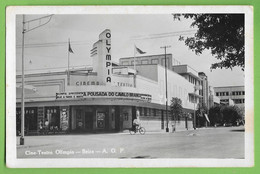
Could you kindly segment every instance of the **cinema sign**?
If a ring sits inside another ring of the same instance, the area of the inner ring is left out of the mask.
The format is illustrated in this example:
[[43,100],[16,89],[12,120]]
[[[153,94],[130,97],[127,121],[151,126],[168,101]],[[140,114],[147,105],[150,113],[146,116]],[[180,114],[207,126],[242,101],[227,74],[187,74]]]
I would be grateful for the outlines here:
[[108,30],[106,34],[105,35],[106,39],[105,52],[105,67],[107,72],[106,73],[106,83],[111,83],[112,66],[111,53],[111,34],[109,30]]
[[78,99],[97,98],[117,98],[141,100],[142,101],[151,102],[152,96],[148,94],[135,93],[129,92],[113,92],[103,91],[100,91],[96,92],[70,92],[60,93],[56,93],[56,100],[61,100]]

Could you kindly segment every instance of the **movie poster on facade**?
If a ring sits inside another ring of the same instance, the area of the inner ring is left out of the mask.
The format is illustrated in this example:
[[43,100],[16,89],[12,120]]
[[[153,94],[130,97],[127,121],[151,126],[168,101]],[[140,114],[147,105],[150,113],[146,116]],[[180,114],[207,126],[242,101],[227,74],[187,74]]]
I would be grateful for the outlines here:
[[71,6],[8,6],[6,16],[6,77],[8,85],[6,91],[6,158],[7,166],[14,168],[97,167],[247,167],[254,166],[253,77],[253,8],[248,6]]
[[67,112],[68,112],[66,108],[62,108],[64,109],[60,109],[62,110],[61,115],[61,120],[60,118],[61,123],[60,127],[62,131],[67,131],[69,127],[69,118]]

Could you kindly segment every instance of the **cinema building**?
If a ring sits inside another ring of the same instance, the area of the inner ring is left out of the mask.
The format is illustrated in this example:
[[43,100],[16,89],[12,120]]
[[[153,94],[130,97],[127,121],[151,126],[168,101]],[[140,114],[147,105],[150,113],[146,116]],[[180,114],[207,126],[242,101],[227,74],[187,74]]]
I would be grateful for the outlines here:
[[[167,122],[166,115],[166,98],[165,67],[163,63],[163,58],[166,55],[155,55],[148,58],[151,62],[137,63],[135,67],[122,64],[123,59],[117,64],[112,62],[113,58],[111,40],[111,32],[107,29],[100,34],[97,42],[93,44],[93,48],[90,55],[93,59],[93,67],[82,68],[78,69],[70,69],[70,71],[59,71],[25,74],[25,131],[28,134],[38,133],[40,122],[44,122],[48,120],[50,126],[58,126],[62,132],[98,132],[121,131],[131,128],[133,119],[136,118],[136,110],[140,111],[140,117],[142,125],[149,131],[164,131],[167,126],[171,129],[172,127],[171,117],[169,115],[169,122]],[[169,106],[172,97],[179,97],[182,101],[182,105],[185,110],[190,116],[185,121],[181,120],[173,123],[181,129],[192,129],[192,116],[200,98],[199,91],[194,90],[199,77],[191,72],[187,72],[187,78],[192,75],[192,83],[183,76],[173,71],[172,67],[173,63],[172,55],[168,54],[166,68],[168,81],[167,85],[168,89],[168,102]],[[17,75],[16,80],[17,85],[16,89],[17,131],[20,131],[21,117],[21,75]],[[137,62],[141,60],[141,58],[136,57]]]

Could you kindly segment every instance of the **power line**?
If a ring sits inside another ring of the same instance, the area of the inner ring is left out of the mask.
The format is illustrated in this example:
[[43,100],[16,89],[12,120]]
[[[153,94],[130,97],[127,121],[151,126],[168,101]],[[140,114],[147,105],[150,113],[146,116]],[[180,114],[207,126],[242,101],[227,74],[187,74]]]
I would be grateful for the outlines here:
[[170,35],[180,33],[180,34],[183,33],[190,33],[191,32],[193,33],[198,30],[184,30],[182,31],[171,32],[163,33],[153,34],[149,35],[152,36],[165,35]]
[[190,35],[195,34],[195,32],[193,33],[187,33],[179,34],[165,35],[160,36],[148,37],[133,39],[136,40],[141,40],[156,39],[163,38],[172,37],[176,37],[177,35],[177,37],[186,35]]
[[186,35],[195,34],[197,30],[182,30],[184,31],[179,31],[171,32],[163,33],[151,34],[147,36],[136,36],[131,38],[134,39],[138,39],[136,40],[145,39],[160,38],[165,37],[169,37],[182,35]]
[[[52,70],[53,69],[54,70],[67,68],[66,69],[68,68],[65,66],[64,67],[60,67],[46,68],[31,69],[25,70],[26,71],[32,71],[47,70]],[[77,66],[73,66],[73,68],[76,67],[76,68],[83,67],[91,67],[91,65],[79,65]],[[18,71],[17,69],[17,72],[21,72],[21,70]]]
[[[138,40],[156,39],[160,38],[173,37],[183,35],[189,35],[194,34],[196,33],[194,32],[198,30],[184,30],[182,31],[177,31],[173,32],[161,33],[151,34],[147,36],[137,36],[131,37],[131,39]],[[28,48],[48,47],[64,46],[68,44],[68,42],[48,42],[46,43],[39,43],[25,44],[25,47]],[[94,42],[88,41],[74,41],[70,43],[74,45],[87,45],[92,43]],[[16,45],[17,48],[21,48],[21,45]]]
[[[61,46],[65,46],[69,43],[67,42],[55,42],[51,43],[51,42],[49,43],[41,43],[25,44],[26,49],[27,48],[42,47],[48,47]],[[91,42],[77,41],[75,42],[70,42],[74,44],[72,45],[86,45],[91,44]],[[21,48],[22,46],[20,45],[16,45],[17,48]]]

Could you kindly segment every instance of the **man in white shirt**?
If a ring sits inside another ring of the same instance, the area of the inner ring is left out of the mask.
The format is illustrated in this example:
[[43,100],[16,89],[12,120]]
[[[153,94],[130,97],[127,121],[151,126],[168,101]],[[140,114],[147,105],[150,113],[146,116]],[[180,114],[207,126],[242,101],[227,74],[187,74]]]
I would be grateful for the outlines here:
[[138,126],[140,126],[140,122],[139,115],[140,115],[138,109],[136,112],[136,117],[133,121],[133,125],[134,131],[136,131]]

